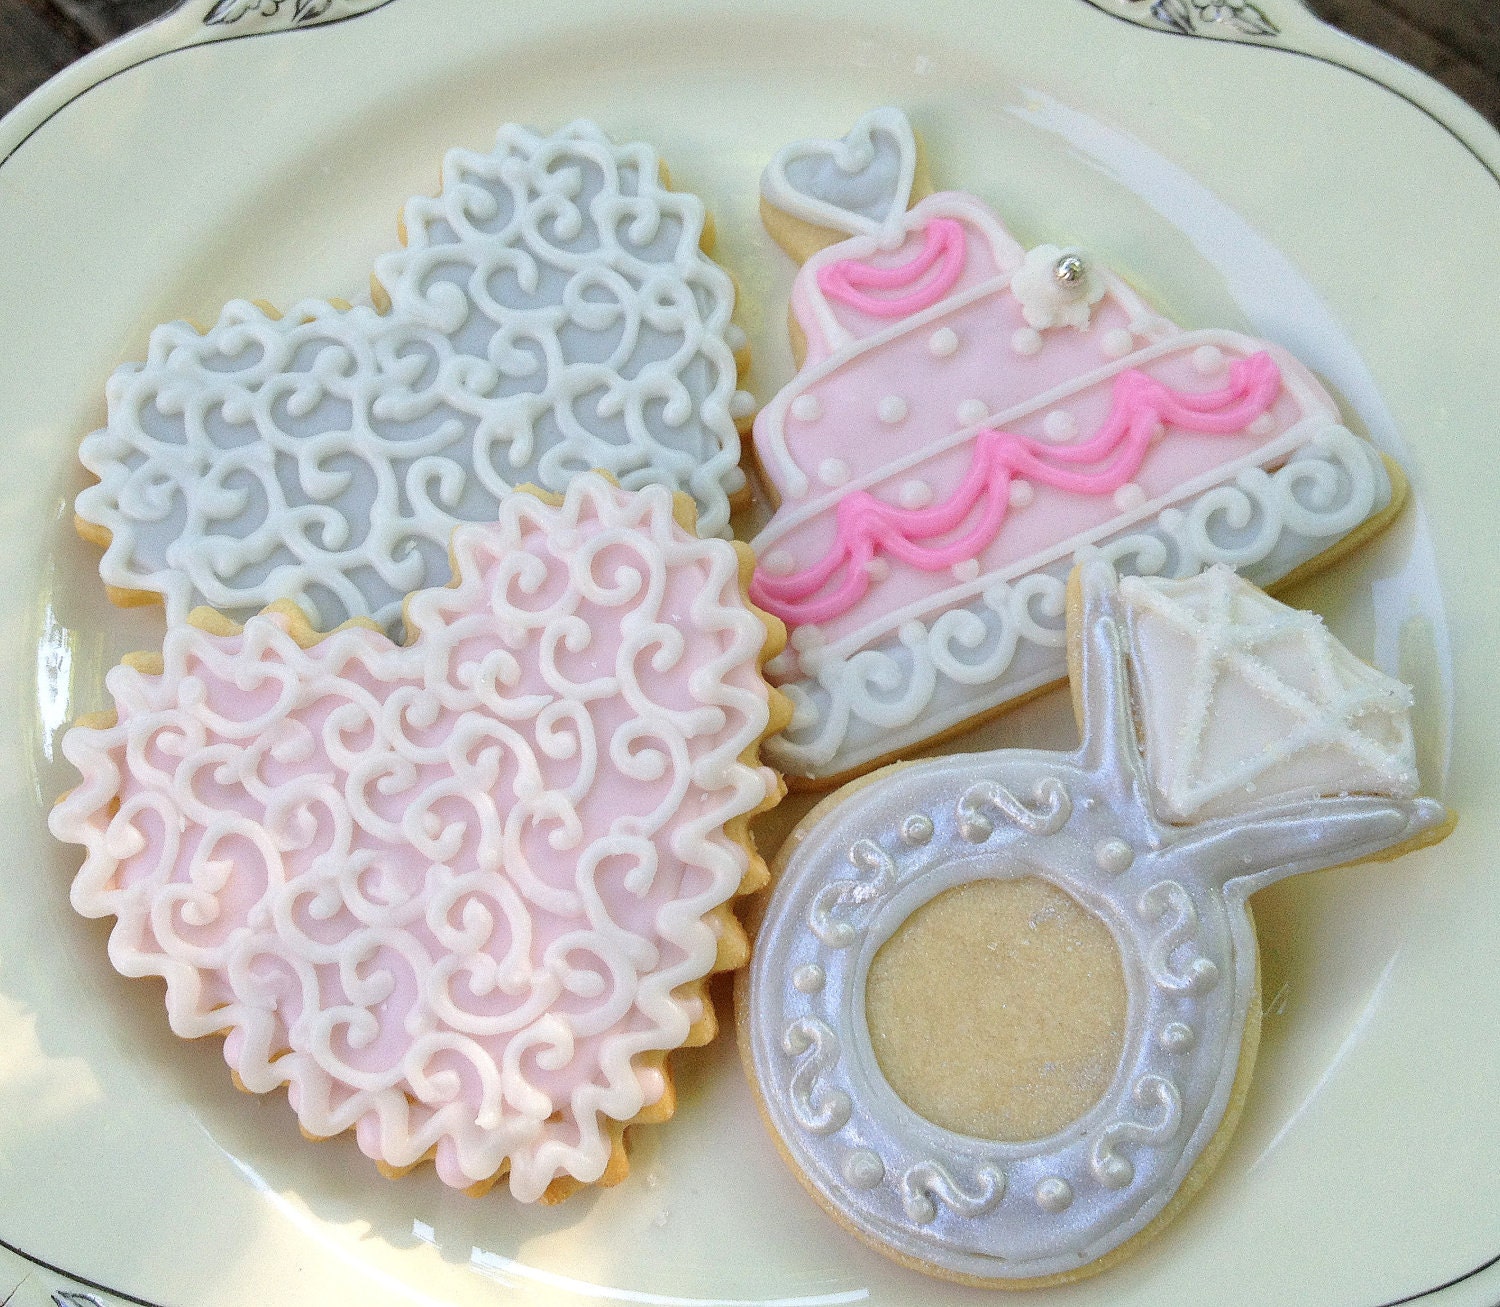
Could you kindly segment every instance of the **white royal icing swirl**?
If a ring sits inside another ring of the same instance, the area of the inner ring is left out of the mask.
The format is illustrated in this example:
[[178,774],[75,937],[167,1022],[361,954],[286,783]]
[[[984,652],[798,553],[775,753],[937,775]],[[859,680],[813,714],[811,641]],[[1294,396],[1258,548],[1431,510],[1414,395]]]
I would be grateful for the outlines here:
[[278,317],[244,301],[230,302],[209,332],[173,322],[153,331],[146,362],[123,365],[110,380],[108,425],[82,442],[81,460],[100,481],[78,498],[78,515],[111,535],[100,573],[111,587],[160,593],[174,623],[199,603],[242,616],[289,597],[327,626],[365,614],[394,632],[404,594],[447,580],[447,541],[457,522],[490,520],[501,495],[524,482],[560,492],[576,472],[603,468],[628,488],[660,483],[694,496],[704,535],[727,531],[728,496],[741,487],[735,362],[728,342],[733,284],[699,249],[706,215],[700,199],[662,186],[657,155],[645,144],[614,145],[593,124],[579,122],[547,137],[506,125],[489,153],[453,149],[444,159],[442,193],[410,199],[404,213],[406,245],[377,259],[374,276],[390,303],[386,313],[307,300]]
[[106,730],[75,726],[62,745],[84,780],[52,810],[52,832],[88,850],[71,899],[85,916],[116,916],[109,956],[123,974],[164,976],[172,1030],[187,1038],[227,1031],[224,1054],[246,1088],[263,1093],[285,1083],[303,1128],[320,1137],[355,1128],[363,1151],[397,1169],[433,1153],[442,1180],[460,1188],[488,1180],[508,1164],[514,1196],[534,1201],[555,1178],[600,1179],[623,1123],[660,1100],[667,1087],[655,1053],[679,1047],[705,1015],[699,981],[717,966],[723,935],[736,930],[723,911],[751,866],[745,844],[725,829],[777,796],[776,776],[754,762],[754,747],[770,724],[770,693],[757,671],[767,627],[741,597],[739,553],[726,541],[697,539],[676,522],[666,488],[627,493],[588,473],[573,480],[559,508],[520,492],[500,500],[498,521],[455,531],[456,583],[411,598],[412,644],[402,648],[368,627],[350,626],[303,648],[285,612],[271,609],[231,636],[185,624],[168,628],[159,674],[122,664],[107,676],[119,719]]

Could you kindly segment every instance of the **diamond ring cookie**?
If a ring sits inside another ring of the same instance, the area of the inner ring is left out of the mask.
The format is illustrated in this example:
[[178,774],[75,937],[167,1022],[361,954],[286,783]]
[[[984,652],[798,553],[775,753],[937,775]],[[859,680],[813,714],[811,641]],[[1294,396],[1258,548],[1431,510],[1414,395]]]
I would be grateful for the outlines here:
[[767,753],[794,783],[829,785],[944,735],[1063,678],[1065,577],[1084,549],[1099,548],[1123,571],[1180,578],[1222,562],[1265,586],[1324,563],[1388,523],[1406,495],[1401,471],[1342,425],[1337,406],[1311,372],[1281,347],[1227,330],[1185,331],[1153,311],[1132,289],[1085,253],[1045,244],[1027,251],[979,198],[956,192],[929,194],[907,207],[922,181],[914,135],[901,111],[883,107],[864,117],[843,141],[798,141],[775,156],[762,178],[762,210],[770,232],[803,262],[791,297],[792,339],[804,350],[798,373],[756,417],[752,447],[778,506],[753,543],[759,561],[751,596],[791,627],[791,647],[770,669],[796,705],[793,723]]
[[560,1199],[582,1183],[615,1183],[626,1173],[625,1126],[669,1118],[675,1102],[665,1054],[710,1040],[716,1027],[705,978],[743,963],[748,949],[730,901],[765,882],[746,823],[781,797],[780,780],[757,760],[760,743],[788,714],[759,672],[782,632],[743,599],[751,563],[746,546],[695,537],[691,501],[660,486],[629,492],[586,472],[560,498],[516,491],[500,499],[495,523],[460,526],[452,538],[453,585],[416,593],[406,604],[411,641],[400,647],[366,621],[320,635],[292,604],[278,604],[239,627],[206,609],[168,630],[162,654],[130,657],[106,678],[116,712],[66,733],[62,749],[84,778],[51,812],[52,833],[87,849],[71,901],[87,917],[114,916],[109,957],[124,976],[163,976],[171,1028],[185,1038],[224,1034],[224,1055],[241,1087],[263,1093],[285,1085],[304,1132],[318,1138],[354,1129],[360,1148],[390,1174],[431,1158],[446,1185],[482,1192],[504,1173],[519,1200]]
[[401,245],[374,264],[372,306],[306,300],[284,313],[235,300],[207,332],[175,322],[153,330],[145,362],[122,365],[108,383],[108,425],[83,440],[80,458],[99,483],[80,493],[75,510],[81,534],[105,547],[100,574],[118,602],[164,601],[171,624],[202,604],[242,619],[276,600],[291,599],[326,630],[354,616],[370,616],[395,635],[405,594],[446,581],[448,538],[459,521],[491,521],[501,496],[524,482],[558,493],[577,472],[602,468],[628,489],[658,483],[693,496],[703,534],[726,534],[731,500],[744,486],[736,421],[747,418],[752,400],[735,386],[745,338],[731,321],[734,285],[705,254],[713,238],[701,200],[667,188],[657,155],[646,144],[615,145],[594,125],[579,121],[548,137],[508,124],[487,154],[455,148],[443,160],[441,193],[405,204]]
[[897,765],[852,783],[823,802],[788,839],[749,968],[737,990],[741,1050],[773,1137],[802,1184],[847,1229],[901,1263],[941,1277],[995,1287],[1037,1287],[1093,1274],[1125,1256],[1174,1216],[1218,1161],[1247,1091],[1259,1029],[1258,954],[1248,895],[1285,876],[1363,859],[1388,857],[1442,839],[1454,820],[1437,801],[1418,797],[1407,688],[1353,658],[1312,615],[1286,608],[1222,566],[1186,579],[1126,577],[1097,556],[1081,566],[1069,597],[1069,655],[1083,743],[1074,754],[1013,750]]

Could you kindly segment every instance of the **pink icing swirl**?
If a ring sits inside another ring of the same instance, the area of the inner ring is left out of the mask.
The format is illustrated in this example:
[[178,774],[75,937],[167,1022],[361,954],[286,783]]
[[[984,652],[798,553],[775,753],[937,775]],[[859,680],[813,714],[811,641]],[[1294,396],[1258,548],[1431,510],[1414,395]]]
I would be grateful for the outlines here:
[[519,492],[502,499],[498,523],[460,527],[453,540],[456,586],[419,592],[408,603],[413,642],[402,648],[374,630],[346,627],[303,648],[289,615],[269,609],[232,636],[183,625],[168,629],[159,675],[120,665],[107,678],[119,719],[107,729],[73,728],[62,746],[84,779],[52,812],[52,832],[87,849],[71,898],[85,916],[116,916],[109,956],[123,974],[164,976],[171,1027],[185,1038],[225,1032],[224,1056],[247,1088],[262,1093],[284,1083],[304,1129],[322,1137],[353,1127],[365,1153],[399,1169],[434,1153],[439,1177],[457,1188],[485,1182],[508,1165],[515,1197],[534,1201],[561,1175],[588,1182],[603,1176],[620,1128],[667,1091],[652,1054],[680,1046],[706,1014],[697,982],[717,967],[731,925],[721,908],[742,886],[750,855],[723,827],[775,798],[775,776],[746,760],[769,724],[769,693],[757,670],[766,625],[742,600],[735,548],[684,531],[665,488],[626,492],[590,473],[574,479],[560,508]]
[[[950,218],[935,218],[925,226],[923,249],[909,261],[898,265],[874,265],[859,259],[837,260],[817,270],[817,283],[826,296],[875,317],[895,319],[920,311],[942,300],[957,282],[964,268],[965,240],[962,224]],[[866,295],[867,289],[885,292],[898,291],[911,286],[905,294]]]
[[[837,505],[835,545],[814,566],[779,577],[758,569],[749,592],[756,603],[792,624],[823,623],[841,615],[861,599],[872,583],[867,565],[879,552],[926,572],[938,571],[977,557],[997,536],[1007,516],[1011,480],[1018,475],[1071,494],[1099,496],[1113,493],[1137,474],[1154,437],[1165,424],[1200,434],[1237,434],[1271,408],[1281,388],[1281,370],[1265,351],[1231,362],[1228,383],[1217,391],[1181,393],[1138,370],[1123,371],[1114,382],[1110,414],[1096,433],[1080,444],[1057,447],[1006,432],[982,431],[974,441],[974,457],[961,483],[944,502],[924,509],[901,509],[860,490],[844,497]],[[959,537],[936,545],[923,543],[958,530],[977,513]]]

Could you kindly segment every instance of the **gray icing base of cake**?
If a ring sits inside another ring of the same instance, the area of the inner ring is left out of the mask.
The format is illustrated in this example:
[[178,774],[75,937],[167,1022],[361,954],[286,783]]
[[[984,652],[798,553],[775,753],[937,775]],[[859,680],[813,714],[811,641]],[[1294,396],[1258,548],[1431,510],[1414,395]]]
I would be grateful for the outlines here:
[[1254,467],[1188,501],[1010,581],[996,581],[968,600],[926,620],[905,622],[889,637],[845,656],[812,645],[799,651],[802,676],[780,684],[795,707],[792,724],[764,746],[768,762],[793,775],[819,779],[854,771],[1066,676],[1064,606],[1067,576],[1076,562],[1099,553],[1125,574],[1185,577],[1215,563],[1224,563],[1258,585],[1267,586],[1323,553],[1389,504],[1393,492],[1387,469],[1372,446],[1340,427],[1329,427],[1315,435],[1273,473]]
[[294,599],[325,629],[353,616],[369,616],[396,634],[404,595],[448,580],[448,541],[457,522],[493,520],[499,497],[525,482],[559,493],[579,470],[604,469],[628,489],[659,482],[694,497],[703,535],[727,532],[729,496],[743,485],[734,417],[745,407],[730,346],[733,283],[699,248],[706,210],[696,197],[661,186],[657,156],[645,145],[614,146],[593,124],[577,123],[549,137],[507,125],[488,154],[456,149],[444,157],[442,194],[412,199],[405,209],[406,245],[379,258],[375,276],[391,301],[387,312],[308,301],[279,316],[244,301],[231,302],[207,334],[178,322],[154,330],[146,362],[122,366],[108,383],[109,426],[84,440],[80,458],[100,482],[79,495],[78,514],[112,536],[100,572],[112,587],[160,592],[173,623],[201,603],[241,618],[276,599]]

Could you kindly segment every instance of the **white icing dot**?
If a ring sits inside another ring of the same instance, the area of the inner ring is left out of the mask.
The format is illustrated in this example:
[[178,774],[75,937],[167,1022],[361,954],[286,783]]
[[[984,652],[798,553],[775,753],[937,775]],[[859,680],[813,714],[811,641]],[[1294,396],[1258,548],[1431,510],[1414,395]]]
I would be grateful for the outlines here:
[[1105,357],[1112,359],[1122,358],[1131,352],[1134,347],[1134,341],[1130,332],[1123,328],[1114,328],[1104,333],[1100,341],[1101,349]]
[[737,324],[731,322],[724,328],[724,339],[731,352],[738,352],[746,346],[748,339],[744,330]]
[[1013,480],[1009,487],[1008,497],[1010,506],[1016,508],[1024,508],[1029,506],[1034,502],[1035,492],[1032,484],[1024,480]]
[[933,502],[933,490],[927,482],[915,479],[903,482],[898,492],[898,501],[902,507],[913,510],[924,508]]
[[1137,509],[1146,502],[1146,495],[1144,491],[1137,483],[1127,482],[1116,490],[1113,497],[1115,505],[1122,512]]
[[874,557],[865,562],[864,569],[867,575],[874,581],[880,581],[886,579],[890,573],[890,564],[885,558]]
[[824,969],[816,964],[807,964],[797,968],[793,973],[792,982],[795,988],[802,993],[811,994],[822,991],[825,981]]
[[1196,1040],[1196,1034],[1191,1026],[1180,1022],[1171,1022],[1162,1029],[1158,1041],[1161,1048],[1170,1053],[1185,1052],[1192,1048]]
[[1055,443],[1059,443],[1071,440],[1077,435],[1077,423],[1072,414],[1061,408],[1048,413],[1044,419],[1043,430],[1046,439]]
[[847,463],[840,459],[830,458],[824,460],[819,464],[818,471],[819,479],[827,486],[836,487],[845,483],[850,478],[850,470]]
[[944,327],[934,332],[928,340],[928,348],[931,354],[937,357],[948,357],[955,353],[958,346],[958,337],[952,329]]
[[957,418],[960,424],[965,427],[975,425],[984,421],[988,415],[989,411],[988,405],[981,399],[969,399],[961,402],[957,409]]
[[789,643],[800,652],[805,653],[820,647],[824,642],[824,638],[820,628],[814,625],[808,624],[797,627],[789,637]]
[[1110,875],[1119,875],[1129,869],[1135,858],[1134,851],[1126,841],[1117,837],[1101,840],[1095,849],[1095,861],[1100,869]]
[[778,549],[770,552],[761,559],[760,565],[762,570],[771,575],[781,576],[790,574],[795,568],[795,560],[789,552],[783,549]]
[[843,1169],[846,1181],[856,1189],[871,1189],[883,1180],[885,1173],[884,1163],[878,1155],[871,1150],[861,1149],[850,1153],[845,1161]]
[[1055,1176],[1045,1178],[1038,1183],[1035,1190],[1035,1201],[1042,1210],[1052,1214],[1059,1214],[1071,1205],[1074,1196],[1072,1187],[1065,1179]]
[[953,576],[960,581],[971,581],[977,578],[980,570],[978,561],[974,559],[968,559],[954,564],[951,569]]
[[1264,437],[1269,435],[1274,431],[1276,424],[1275,419],[1271,413],[1267,412],[1260,415],[1250,423],[1248,429],[1249,433],[1257,437]]
[[895,424],[904,420],[908,412],[907,402],[898,395],[888,395],[880,401],[877,411],[881,421],[888,424]]
[[1023,356],[1033,356],[1040,352],[1044,343],[1039,332],[1029,327],[1023,327],[1016,330],[1011,337],[1011,347],[1014,353]]
[[1200,375],[1211,376],[1221,372],[1226,366],[1225,355],[1219,347],[1210,344],[1206,344],[1194,349],[1192,356],[1192,363],[1194,368]]
[[811,423],[817,421],[822,415],[822,405],[818,398],[811,394],[800,394],[793,400],[790,407],[791,415],[799,421]]
[[755,412],[757,406],[754,396],[750,392],[742,390],[735,390],[729,405],[729,410],[731,417],[737,420],[747,418]]

